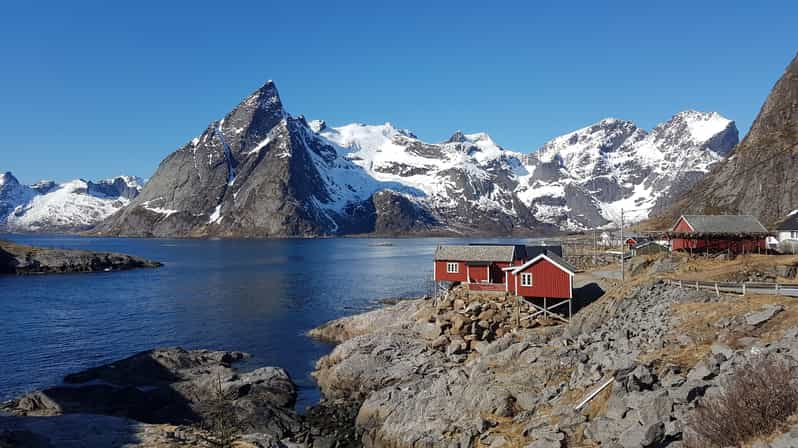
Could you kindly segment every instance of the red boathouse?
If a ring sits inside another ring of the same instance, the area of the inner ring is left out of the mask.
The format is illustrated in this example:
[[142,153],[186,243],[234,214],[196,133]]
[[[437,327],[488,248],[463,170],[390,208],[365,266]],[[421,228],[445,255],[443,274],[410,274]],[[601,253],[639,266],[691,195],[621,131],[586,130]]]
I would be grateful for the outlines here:
[[766,249],[766,239],[769,234],[767,230],[755,217],[747,215],[681,215],[668,234],[672,250],[711,252],[729,251],[733,253],[739,253],[763,251]]
[[[487,245],[458,245],[438,246],[434,258],[434,281],[455,282],[466,284],[470,292],[492,292],[520,297],[544,314],[554,316],[549,312],[553,307],[548,307],[548,298],[560,301],[554,307],[568,303],[570,316],[570,303],[573,296],[573,279],[576,269],[561,257],[562,251],[561,246]],[[536,306],[532,301],[542,299],[543,307]]]

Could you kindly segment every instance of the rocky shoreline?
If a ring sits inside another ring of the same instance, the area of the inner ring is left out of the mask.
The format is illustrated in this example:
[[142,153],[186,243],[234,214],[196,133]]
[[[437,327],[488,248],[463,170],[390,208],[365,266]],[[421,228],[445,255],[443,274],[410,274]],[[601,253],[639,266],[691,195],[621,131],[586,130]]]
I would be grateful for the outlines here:
[[[473,446],[554,448],[580,446],[649,447],[684,447],[691,431],[690,419],[704,396],[717,396],[734,370],[761,356],[774,356],[798,373],[798,306],[778,297],[745,298],[670,287],[653,280],[625,286],[608,285],[607,295],[575,316],[570,325],[548,326],[544,322],[514,327],[502,334],[493,319],[506,323],[508,306],[480,296],[465,297],[455,291],[442,300],[415,300],[334,321],[310,332],[314,336],[340,343],[331,353],[318,361],[314,375],[326,398],[361,403],[354,425],[364,447]],[[787,428],[784,434],[770,439],[758,447],[798,446],[798,431]],[[579,409],[575,406],[603,384],[608,385]]]
[[123,254],[49,248],[43,248],[19,244],[7,241],[0,240],[0,274],[32,275],[40,274],[96,272],[105,272],[125,270],[140,268],[153,268],[163,266],[160,262],[153,261],[133,256]]
[[[518,447],[541,448],[586,447],[695,447],[688,443],[695,429],[693,418],[703,402],[721,395],[732,373],[767,356],[791,368],[793,379],[798,371],[798,304],[784,297],[766,296],[738,297],[673,287],[650,279],[619,284],[607,283],[605,296],[580,310],[566,326],[531,318],[512,301],[453,289],[443,297],[406,300],[362,314],[341,318],[310,331],[310,336],[338,343],[331,353],[318,360],[313,374],[325,398],[302,415],[293,410],[297,389],[282,368],[266,367],[243,373],[232,366],[244,353],[173,349],[152,350],[109,365],[68,376],[63,385],[26,395],[0,407],[14,416],[0,417],[0,447],[13,446],[8,440],[25,440],[21,446],[88,446],[62,443],[64,434],[136,439],[124,446],[215,446],[229,426],[238,447]],[[760,440],[757,448],[781,448],[798,446],[798,424],[786,422],[778,432]]]

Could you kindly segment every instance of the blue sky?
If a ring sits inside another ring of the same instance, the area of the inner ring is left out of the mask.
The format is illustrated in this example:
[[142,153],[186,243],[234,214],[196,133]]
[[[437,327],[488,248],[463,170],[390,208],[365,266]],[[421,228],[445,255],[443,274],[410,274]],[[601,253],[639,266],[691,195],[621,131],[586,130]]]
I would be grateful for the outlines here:
[[24,183],[41,179],[99,178],[120,174],[152,175],[161,159],[207,127],[269,78],[275,80],[288,111],[337,125],[352,122],[381,123],[387,121],[409,129],[425,140],[440,141],[458,129],[468,132],[485,131],[506,148],[530,153],[550,138],[610,116],[629,119],[648,129],[682,109],[715,110],[734,120],[745,133],[771,87],[798,50],[798,1],[742,2],[637,2],[493,2],[403,1],[384,6],[371,2],[202,2],[160,2],[10,2],[0,14],[0,170],[12,170]]

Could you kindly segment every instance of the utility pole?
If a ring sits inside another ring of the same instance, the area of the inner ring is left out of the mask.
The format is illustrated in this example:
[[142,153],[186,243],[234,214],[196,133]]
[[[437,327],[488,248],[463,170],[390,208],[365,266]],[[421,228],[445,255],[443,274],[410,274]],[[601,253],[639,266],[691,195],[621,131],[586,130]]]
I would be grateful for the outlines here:
[[[597,253],[598,248],[597,243],[597,230],[596,225],[594,222],[593,231],[593,259],[594,267],[598,266]],[[590,194],[595,204],[595,196],[596,192],[595,187],[595,176],[592,176],[591,181],[592,184]]]
[[625,261],[625,254],[625,248],[626,244],[623,236],[624,224],[624,212],[622,207],[621,210],[621,223],[620,228],[621,250],[621,279],[623,283],[625,279],[624,267]]

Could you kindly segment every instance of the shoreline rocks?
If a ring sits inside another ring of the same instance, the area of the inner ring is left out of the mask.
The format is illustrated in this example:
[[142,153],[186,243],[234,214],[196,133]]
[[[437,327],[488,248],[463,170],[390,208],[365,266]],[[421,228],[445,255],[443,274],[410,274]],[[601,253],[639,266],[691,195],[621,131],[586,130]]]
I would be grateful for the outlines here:
[[[455,292],[440,300],[415,300],[331,322],[310,333],[339,342],[332,352],[318,361],[314,375],[325,397],[354,406],[361,402],[353,429],[365,447],[474,446],[525,446],[544,447],[585,446],[659,447],[680,448],[690,416],[703,395],[716,393],[731,371],[755,354],[772,353],[798,367],[798,330],[779,332],[784,320],[798,309],[788,304],[761,305],[743,297],[720,296],[704,291],[683,290],[655,282],[614,287],[608,294],[576,314],[569,325],[554,326],[506,324],[514,319],[502,299],[473,296],[467,301]],[[463,319],[473,322],[487,321],[488,336],[459,331],[470,326]],[[609,386],[579,410],[573,409],[588,393],[609,380]],[[755,317],[757,325],[717,326],[717,322],[746,320]]]
[[[302,433],[304,428],[299,416],[295,413],[296,389],[288,374],[282,368],[264,367],[246,372],[237,372],[231,364],[249,358],[245,353],[202,350],[185,350],[181,348],[166,348],[142,352],[125,359],[66,376],[63,384],[30,393],[0,405],[0,411],[12,415],[3,419],[6,427],[15,421],[20,427],[31,426],[39,427],[55,424],[51,422],[37,424],[37,418],[58,416],[60,421],[76,423],[81,420],[64,416],[86,414],[110,416],[130,421],[131,431],[138,431],[139,425],[169,425],[188,428],[185,432],[193,434],[198,438],[219,437],[214,431],[215,425],[224,425],[238,434],[257,435],[262,439],[277,441]],[[112,427],[125,426],[119,422],[112,422]],[[204,427],[210,434],[202,433]]]
[[83,250],[72,250],[34,247],[0,240],[0,274],[32,275],[39,274],[71,273],[86,272],[105,272],[127,270],[139,268],[153,268],[163,266],[160,262],[153,261],[129,255],[114,253],[95,252]]

